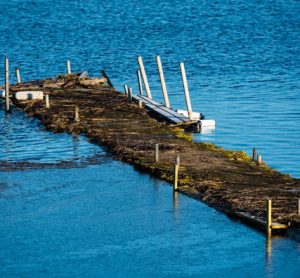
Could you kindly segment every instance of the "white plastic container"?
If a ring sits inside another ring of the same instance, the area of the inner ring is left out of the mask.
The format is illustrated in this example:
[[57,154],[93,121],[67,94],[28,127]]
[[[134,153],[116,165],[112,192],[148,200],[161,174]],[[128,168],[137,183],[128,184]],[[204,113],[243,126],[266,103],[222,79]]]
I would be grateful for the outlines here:
[[15,93],[15,97],[16,99],[21,101],[24,100],[43,100],[44,96],[44,95],[43,91],[20,91]]
[[199,121],[200,123],[201,128],[214,128],[216,123],[215,124],[215,120],[201,120]]
[[[200,113],[196,112],[192,112],[192,120],[199,120],[201,116]],[[188,112],[184,110],[176,110],[176,112],[185,116],[186,117],[188,117]]]
[[0,98],[5,98],[5,90],[0,89]]

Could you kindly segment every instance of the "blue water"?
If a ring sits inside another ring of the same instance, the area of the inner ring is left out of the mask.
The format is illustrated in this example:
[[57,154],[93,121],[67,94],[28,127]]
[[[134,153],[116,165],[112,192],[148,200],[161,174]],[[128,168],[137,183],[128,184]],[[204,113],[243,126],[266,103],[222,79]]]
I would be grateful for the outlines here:
[[[136,57],[142,54],[149,78],[150,86],[156,99],[161,99],[155,60],[155,55],[161,55],[172,107],[185,108],[178,61],[185,62],[193,106],[193,110],[201,112],[217,121],[217,130],[213,133],[195,136],[195,140],[214,142],[228,149],[243,150],[250,154],[253,147],[257,147],[258,151],[269,165],[287,173],[300,177],[300,165],[299,127],[300,113],[299,97],[300,81],[300,2],[295,0],[253,1],[240,0],[234,1],[202,1],[198,0],[152,1],[65,1],[61,0],[45,1],[14,0],[8,1],[0,0],[0,13],[1,19],[0,32],[1,54],[9,57],[11,61],[11,74],[15,66],[19,66],[23,80],[37,79],[66,72],[65,60],[71,59],[73,71],[87,70],[91,75],[99,75],[101,69],[105,68],[116,87],[121,89],[125,82],[137,92],[136,70],[137,66]],[[3,83],[3,68],[0,67],[0,83]]]
[[[115,86],[120,89],[125,82],[137,92],[136,57],[142,54],[154,98],[162,101],[154,55],[161,54],[171,105],[175,108],[185,108],[179,68],[179,61],[185,62],[193,108],[218,122],[215,132],[194,135],[194,140],[213,142],[228,149],[243,150],[250,154],[254,145],[269,165],[300,178],[299,158],[300,82],[300,2],[288,0],[234,1],[177,1],[94,1],[64,1],[0,0],[0,54],[9,56],[11,81],[15,82],[14,67],[19,66],[24,81],[49,77],[66,72],[66,60],[70,58],[73,72],[85,70],[96,77],[104,67]],[[46,132],[37,120],[29,118],[17,111],[7,116],[0,110],[0,162],[56,164],[61,161],[78,163],[98,155],[104,158],[96,165],[70,169],[29,169],[22,171],[0,172],[0,277],[37,277],[41,276],[94,277],[191,277],[237,276],[256,277],[297,277],[300,270],[299,243],[287,238],[273,238],[271,242],[266,241],[264,235],[236,222],[196,201],[181,195],[174,198],[171,187],[162,182],[136,172],[131,167],[111,160],[100,147],[90,144],[86,138]],[[3,67],[0,67],[0,84],[3,83]]]

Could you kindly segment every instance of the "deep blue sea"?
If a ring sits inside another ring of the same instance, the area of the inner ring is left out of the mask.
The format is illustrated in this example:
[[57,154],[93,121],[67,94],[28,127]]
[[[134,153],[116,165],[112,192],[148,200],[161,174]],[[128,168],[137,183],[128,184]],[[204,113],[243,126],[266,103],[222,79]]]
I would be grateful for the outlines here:
[[[186,108],[178,63],[184,61],[190,90],[193,110],[205,114],[206,118],[216,119],[216,131],[194,135],[194,140],[212,142],[227,149],[242,150],[250,155],[254,146],[269,166],[300,178],[300,1],[292,0],[230,0],[215,1],[185,0],[122,1],[10,0],[0,0],[0,65],[5,56],[9,57],[11,82],[15,82],[14,67],[20,67],[22,81],[51,77],[66,72],[66,60],[71,60],[72,71],[88,71],[91,76],[99,76],[103,67],[115,86],[122,91],[124,83],[133,87],[134,94],[138,92],[136,73],[138,55],[142,55],[154,99],[162,100],[155,55],[161,56],[172,108]],[[69,169],[48,169],[0,172],[0,276],[11,277],[65,276],[70,277],[189,277],[214,276],[219,273],[225,276],[266,277],[297,277],[300,270],[299,244],[291,240],[281,238],[266,242],[264,235],[231,220],[200,203],[180,195],[174,200],[171,188],[162,182],[137,173],[129,166],[111,160],[100,147],[91,144],[83,137],[73,138],[69,135],[45,132],[38,122],[16,111],[5,117],[2,106],[0,114],[0,161],[56,163],[62,160],[79,162],[95,155],[104,156],[100,165]],[[0,66],[0,85],[4,82],[4,71]]]

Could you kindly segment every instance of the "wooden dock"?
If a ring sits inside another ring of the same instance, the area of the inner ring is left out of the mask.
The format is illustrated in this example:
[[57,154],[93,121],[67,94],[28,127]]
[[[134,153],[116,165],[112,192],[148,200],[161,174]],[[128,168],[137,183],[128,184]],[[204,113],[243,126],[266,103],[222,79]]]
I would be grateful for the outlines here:
[[138,102],[140,100],[142,101],[146,109],[150,110],[150,112],[154,113],[159,117],[171,124],[177,125],[188,124],[195,124],[196,122],[197,121],[192,121],[188,118],[183,115],[178,113],[172,109],[167,107],[162,104],[157,102],[152,99],[142,95],[135,95],[134,97],[133,95],[133,99]]

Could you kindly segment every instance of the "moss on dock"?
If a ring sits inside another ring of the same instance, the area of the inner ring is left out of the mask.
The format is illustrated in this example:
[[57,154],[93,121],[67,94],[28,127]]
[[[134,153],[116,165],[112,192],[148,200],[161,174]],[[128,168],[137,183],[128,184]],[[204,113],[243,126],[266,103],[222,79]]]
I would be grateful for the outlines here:
[[[297,209],[297,198],[300,198],[300,181],[270,168],[266,164],[258,165],[252,161],[251,157],[240,151],[229,151],[210,143],[192,142],[192,134],[185,132],[183,128],[169,126],[150,117],[145,109],[139,108],[137,104],[127,102],[126,96],[105,84],[105,80],[99,81],[85,78],[85,82],[78,80],[78,75],[71,76],[59,76],[59,78],[25,83],[13,86],[12,91],[27,90],[42,90],[50,95],[50,109],[45,108],[44,101],[14,101],[16,105],[31,116],[38,117],[47,129],[57,132],[83,133],[93,142],[104,146],[113,154],[115,158],[132,164],[139,170],[148,172],[169,182],[173,181],[173,168],[175,157],[178,153],[181,157],[181,162],[179,174],[179,191],[205,202],[210,205],[229,213],[240,211],[248,213],[262,219],[266,216],[265,199],[272,198],[275,207],[273,216],[275,221],[279,221],[300,227],[300,217],[296,215]],[[159,142],[159,162],[154,162],[154,146]],[[79,108],[79,122],[74,121],[75,105]]]

